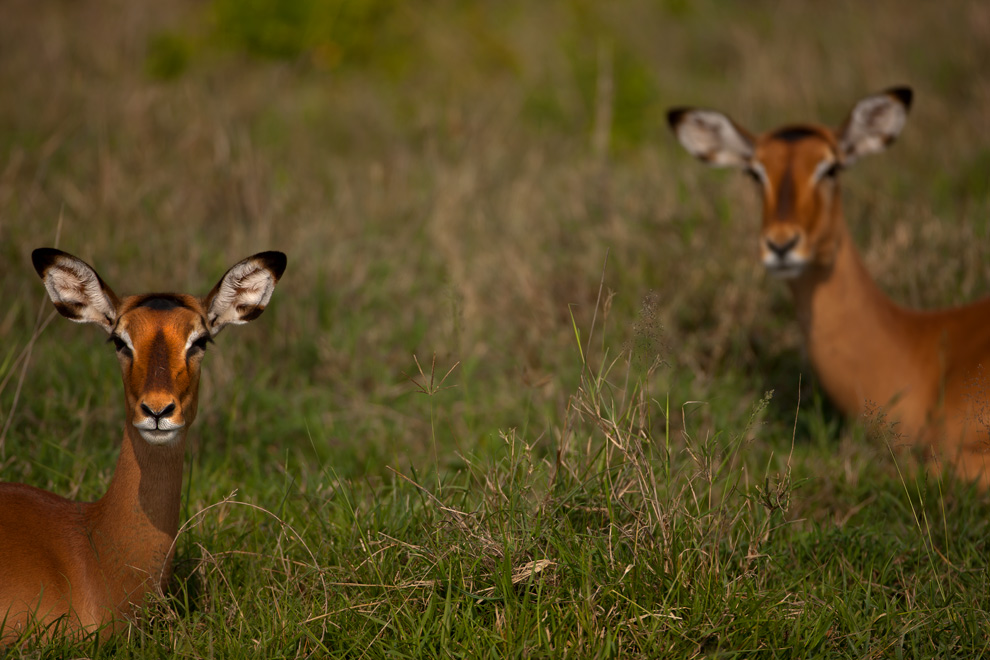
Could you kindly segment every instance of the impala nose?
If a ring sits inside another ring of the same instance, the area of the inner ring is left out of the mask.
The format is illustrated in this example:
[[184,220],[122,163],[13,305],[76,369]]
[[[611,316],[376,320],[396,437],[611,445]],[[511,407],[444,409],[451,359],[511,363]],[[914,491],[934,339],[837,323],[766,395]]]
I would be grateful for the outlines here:
[[154,418],[156,422],[156,425],[160,425],[161,420],[169,417],[174,412],[176,407],[174,403],[170,403],[157,411],[153,410],[147,404],[142,402],[140,405],[142,412],[149,417]]
[[779,243],[771,238],[765,239],[766,247],[780,260],[784,260],[788,254],[799,242],[799,235],[795,235],[785,242]]

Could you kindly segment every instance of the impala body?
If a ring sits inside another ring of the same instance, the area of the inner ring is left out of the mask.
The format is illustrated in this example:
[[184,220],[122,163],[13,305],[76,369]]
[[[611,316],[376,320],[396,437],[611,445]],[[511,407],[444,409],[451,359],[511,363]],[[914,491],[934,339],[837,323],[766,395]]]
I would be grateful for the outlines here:
[[679,141],[693,155],[712,166],[743,168],[757,182],[763,202],[763,220],[758,243],[762,262],[769,272],[788,281],[811,362],[826,392],[843,413],[854,418],[881,411],[899,436],[934,450],[934,455],[951,463],[962,477],[988,482],[986,453],[990,431],[982,418],[987,404],[984,365],[990,368],[990,299],[962,307],[930,311],[910,310],[891,301],[871,279],[844,220],[838,174],[862,156],[883,151],[897,136],[905,124],[912,97],[910,88],[894,88],[860,100],[838,130],[816,124],[789,125],[755,136],[723,114],[707,109],[680,108],[669,111],[668,120]]
[[44,247],[33,252],[33,262],[58,312],[74,321],[97,324],[109,334],[120,363],[125,395],[126,419],[118,464],[106,494],[96,502],[75,502],[26,484],[0,483],[0,646],[29,635],[85,634],[106,626],[110,631],[120,628],[150,591],[162,589],[168,580],[178,525],[186,433],[197,412],[200,366],[208,343],[225,325],[249,322],[263,312],[287,263],[284,253],[263,252],[234,265],[204,299],[184,294],[146,294],[119,299],[88,264],[64,252]]

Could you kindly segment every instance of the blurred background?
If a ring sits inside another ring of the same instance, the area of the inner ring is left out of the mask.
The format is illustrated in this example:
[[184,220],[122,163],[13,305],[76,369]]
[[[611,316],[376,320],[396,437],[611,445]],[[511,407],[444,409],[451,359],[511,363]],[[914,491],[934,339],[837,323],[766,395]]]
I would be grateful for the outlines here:
[[[644,374],[657,357],[664,365],[650,375],[652,396],[670,399],[670,424],[704,430],[743,427],[766,390],[776,392],[753,432],[765,447],[788,445],[800,395],[798,442],[840,443],[849,431],[823,399],[805,359],[786,286],[765,276],[757,259],[758,203],[746,177],[704,168],[680,149],[666,128],[665,108],[685,104],[717,107],[754,131],[805,119],[838,125],[857,99],[890,86],[908,83],[917,93],[908,126],[895,148],[844,174],[846,216],[873,276],[898,302],[923,307],[964,302],[990,292],[990,4],[978,1],[830,3],[592,0],[406,3],[393,0],[9,1],[0,20],[0,418],[3,429],[0,477],[94,497],[106,486],[121,418],[118,369],[100,331],[55,319],[30,343],[51,309],[30,263],[31,249],[53,244],[88,261],[119,294],[165,289],[205,294],[232,263],[259,250],[284,250],[290,263],[266,314],[257,323],[223,332],[207,359],[192,461],[208,472],[268,478],[289,465],[330,465],[342,477],[377,477],[389,466],[457,470],[464,456],[498,450],[500,430],[513,429],[549,455],[582,372],[629,354],[632,374]],[[226,483],[193,480],[207,501]]]

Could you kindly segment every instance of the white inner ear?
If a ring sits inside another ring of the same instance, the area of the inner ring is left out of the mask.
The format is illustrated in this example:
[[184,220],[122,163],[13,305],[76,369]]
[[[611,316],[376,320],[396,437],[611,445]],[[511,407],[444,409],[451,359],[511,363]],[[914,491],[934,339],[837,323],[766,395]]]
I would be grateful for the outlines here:
[[676,135],[681,143],[691,154],[713,166],[726,166],[743,167],[748,166],[753,154],[753,149],[750,140],[740,132],[728,117],[718,112],[706,110],[692,110],[685,115],[676,128]]
[[890,95],[882,94],[864,98],[853,108],[841,139],[841,146],[846,164],[850,164],[860,157],[883,151],[892,140],[897,137],[906,123],[907,111],[904,105]]
[[268,270],[249,261],[234,266],[225,276],[211,302],[208,314],[211,334],[216,335],[222,327],[228,324],[242,324],[251,319],[244,319],[257,309],[266,307],[274,291],[275,281]]
[[112,330],[117,315],[114,304],[104,291],[95,272],[83,262],[62,257],[45,272],[44,284],[53,303],[69,306],[78,314],[78,318],[68,317],[77,322],[89,322],[98,324],[108,332]]

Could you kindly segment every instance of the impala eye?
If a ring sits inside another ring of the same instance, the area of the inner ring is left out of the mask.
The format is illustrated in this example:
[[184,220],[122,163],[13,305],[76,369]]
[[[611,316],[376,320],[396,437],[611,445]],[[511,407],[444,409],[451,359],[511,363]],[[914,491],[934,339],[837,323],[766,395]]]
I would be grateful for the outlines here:
[[197,354],[201,354],[205,352],[208,344],[213,342],[210,334],[204,334],[191,343],[187,352],[187,358]]
[[747,176],[757,183],[760,187],[764,187],[766,180],[766,174],[762,164],[755,162],[743,169]]
[[133,354],[129,346],[122,338],[117,335],[111,335],[109,339],[114,345],[118,354],[131,358]]
[[818,175],[815,180],[819,181],[826,179],[835,179],[841,169],[841,164],[837,161],[833,161],[829,162],[824,162],[819,165],[818,170]]

